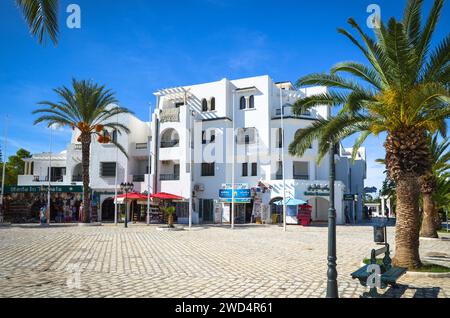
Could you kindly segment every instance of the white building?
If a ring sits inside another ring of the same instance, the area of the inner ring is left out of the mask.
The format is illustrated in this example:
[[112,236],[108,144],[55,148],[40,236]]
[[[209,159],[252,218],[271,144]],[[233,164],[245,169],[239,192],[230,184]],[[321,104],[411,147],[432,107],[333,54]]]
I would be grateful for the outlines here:
[[[298,98],[326,91],[322,86],[297,91],[290,82],[274,83],[269,75],[235,80],[224,79],[217,82],[165,89],[156,92],[157,104],[150,123],[143,122],[132,115],[120,115],[118,121],[128,126],[132,133],[119,135],[110,132],[128,152],[128,158],[113,145],[92,144],[90,170],[94,199],[100,209],[99,219],[112,219],[115,182],[134,181],[136,191],[145,192],[149,188],[151,193],[168,192],[189,199],[192,195],[194,223],[221,223],[230,221],[230,205],[218,195],[224,184],[232,184],[234,167],[234,183],[251,190],[251,196],[236,206],[237,222],[251,222],[258,216],[265,222],[272,222],[271,214],[280,213],[280,207],[270,203],[283,196],[283,169],[285,176],[286,196],[307,201],[313,207],[312,218],[316,221],[327,221],[329,160],[326,156],[319,166],[317,162],[317,141],[302,157],[290,156],[287,149],[299,129],[305,128],[318,119],[329,117],[329,108],[325,106],[317,107],[301,116],[294,116],[291,106]],[[348,204],[351,214],[355,208],[357,219],[361,219],[361,206],[366,175],[365,150],[361,148],[355,162],[351,161],[349,149],[341,148],[336,156],[337,181],[335,185],[336,196],[337,222],[344,223],[344,206]],[[75,130],[65,158],[60,160],[62,184],[79,184],[81,172],[81,150],[77,140],[78,136]],[[45,176],[45,163],[38,174],[36,168],[44,161],[35,156],[27,165],[34,165],[35,169],[18,178],[21,185],[35,184],[35,175]],[[177,203],[178,222],[187,222],[188,201]],[[359,199],[354,206],[344,201],[344,194],[357,194]],[[284,125],[285,148],[282,153],[281,126]],[[233,127],[237,133],[233,139]],[[284,115],[280,112],[283,104]],[[288,216],[294,213],[289,209]]]

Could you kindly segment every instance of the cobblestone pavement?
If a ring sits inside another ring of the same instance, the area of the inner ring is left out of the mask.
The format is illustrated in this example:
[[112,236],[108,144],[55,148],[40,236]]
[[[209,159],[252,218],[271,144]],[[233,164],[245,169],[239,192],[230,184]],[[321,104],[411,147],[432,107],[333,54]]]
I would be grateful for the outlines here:
[[[110,225],[98,227],[55,226],[44,228],[29,225],[0,228],[0,297],[222,297],[226,298],[241,297],[325,297],[326,286],[327,227],[289,227],[285,234],[278,226],[259,226],[239,227],[233,231],[225,227],[208,227],[190,231],[164,232],[158,231],[156,227],[135,225],[127,229]],[[350,278],[350,273],[358,268],[362,259],[368,255],[373,245],[372,227],[366,226],[337,227],[339,287],[340,297],[360,297],[366,289]],[[387,290],[387,295],[394,297],[450,297],[450,278],[435,278],[404,276],[400,281],[400,288]],[[450,241],[439,241],[423,240],[421,244],[421,256],[439,259],[445,265],[450,265]],[[390,227],[388,237],[392,240],[394,230]]]

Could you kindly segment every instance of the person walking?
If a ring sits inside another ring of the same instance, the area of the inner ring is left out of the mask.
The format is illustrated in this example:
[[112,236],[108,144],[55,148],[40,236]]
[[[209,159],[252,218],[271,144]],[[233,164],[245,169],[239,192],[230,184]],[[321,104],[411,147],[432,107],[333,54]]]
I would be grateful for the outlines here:
[[345,220],[346,224],[350,224],[351,222],[348,209],[348,206],[346,206],[344,212],[345,216]]

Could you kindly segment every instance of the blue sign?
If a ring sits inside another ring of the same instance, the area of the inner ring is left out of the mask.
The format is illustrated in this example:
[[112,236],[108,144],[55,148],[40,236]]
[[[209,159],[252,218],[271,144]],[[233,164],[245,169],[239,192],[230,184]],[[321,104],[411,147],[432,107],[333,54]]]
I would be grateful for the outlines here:
[[[249,189],[236,189],[234,195],[235,199],[250,199],[251,197],[251,190]],[[225,199],[230,199],[234,196],[233,195],[232,189],[220,189],[219,192],[219,197]]]
[[[239,199],[241,198],[235,198],[234,203],[239,204],[247,204],[251,203],[251,199],[249,198]],[[219,201],[222,203],[232,203],[232,198],[221,198]]]

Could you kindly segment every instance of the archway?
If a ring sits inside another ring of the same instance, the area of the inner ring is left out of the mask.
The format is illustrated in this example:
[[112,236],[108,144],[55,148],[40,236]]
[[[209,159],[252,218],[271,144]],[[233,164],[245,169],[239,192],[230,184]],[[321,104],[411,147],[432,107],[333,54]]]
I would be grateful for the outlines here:
[[277,198],[273,198],[269,203],[270,207],[271,217],[272,224],[279,224],[283,222],[283,207],[284,206],[275,204],[275,203],[283,200],[283,197],[275,197]]
[[104,200],[102,204],[102,210],[101,208],[102,214],[102,221],[114,221],[115,206],[113,198],[108,198]]

